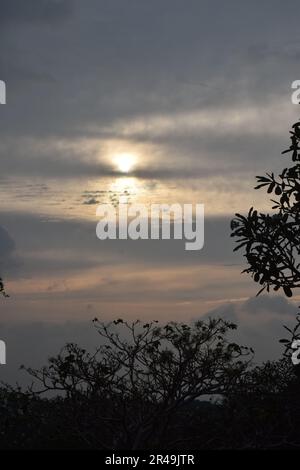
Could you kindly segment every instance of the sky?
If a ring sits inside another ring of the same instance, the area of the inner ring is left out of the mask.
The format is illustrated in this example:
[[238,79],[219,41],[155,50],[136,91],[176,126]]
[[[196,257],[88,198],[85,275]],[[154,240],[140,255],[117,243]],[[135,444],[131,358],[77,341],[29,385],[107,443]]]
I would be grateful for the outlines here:
[[[0,77],[7,85],[7,105],[0,105],[0,195],[0,268],[10,297],[0,303],[0,337],[7,342],[8,362],[0,371],[4,380],[19,379],[18,364],[42,361],[59,350],[66,340],[98,344],[90,321],[96,316],[107,321],[120,316],[130,320],[190,321],[210,315],[225,315],[238,323],[242,342],[256,348],[258,360],[275,358],[282,352],[278,343],[284,322],[293,324],[300,294],[288,301],[279,295],[255,297],[258,287],[241,271],[245,266],[241,254],[233,253],[234,244],[230,236],[230,221],[236,212],[244,213],[253,205],[260,210],[269,211],[271,206],[265,193],[254,191],[255,176],[269,170],[278,172],[286,162],[280,152],[289,146],[289,128],[299,117],[298,107],[291,102],[291,83],[299,78],[300,36],[296,1],[259,0],[253,2],[200,0],[26,0],[2,0],[0,6]],[[182,240],[99,241],[96,237],[96,206],[106,202],[114,203],[125,194],[132,203],[203,203],[205,207],[205,245],[200,252],[186,252]]]

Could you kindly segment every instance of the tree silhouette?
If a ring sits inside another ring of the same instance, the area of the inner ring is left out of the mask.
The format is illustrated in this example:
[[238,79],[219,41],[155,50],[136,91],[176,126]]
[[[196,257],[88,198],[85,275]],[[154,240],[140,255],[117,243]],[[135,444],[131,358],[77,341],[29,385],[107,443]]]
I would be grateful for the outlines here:
[[283,169],[279,176],[275,178],[274,173],[266,173],[266,176],[257,176],[258,185],[254,189],[266,188],[268,194],[274,194],[276,199],[272,199],[274,212],[270,214],[259,213],[252,207],[246,216],[237,213],[231,223],[232,237],[237,237],[235,251],[243,248],[249,267],[243,271],[251,274],[254,280],[262,286],[257,295],[266,289],[269,293],[270,287],[277,291],[282,288],[286,296],[292,297],[292,289],[300,287],[300,264],[299,260],[300,250],[300,163],[300,149],[299,145],[300,139],[300,121],[292,126],[290,147],[281,154],[291,154],[294,165]]
[[5,290],[5,289],[4,283],[1,277],[0,280],[0,295],[1,295],[5,297],[9,297]]
[[[120,319],[108,324],[94,321],[101,338],[101,345],[94,355],[74,344],[68,344],[59,355],[50,359],[48,365],[38,370],[26,369],[37,382],[26,391],[8,386],[0,386],[0,449],[99,449],[106,450],[155,449],[172,451],[202,449],[253,449],[300,448],[300,432],[299,377],[295,376],[292,362],[288,356],[276,361],[268,361],[261,365],[252,365],[250,351],[228,340],[236,326],[221,319],[201,321],[190,325],[171,323],[162,326],[154,322],[143,324],[139,322],[127,323]],[[207,395],[215,395],[219,400],[209,402]],[[288,333],[294,337],[298,334],[296,328]]]
[[137,449],[151,446],[158,447],[166,438],[178,440],[180,434],[172,432],[171,423],[183,409],[188,413],[188,407],[198,402],[199,398],[209,395],[226,396],[242,378],[251,360],[251,350],[229,341],[226,335],[237,326],[221,319],[211,319],[207,321],[199,321],[190,326],[171,322],[162,327],[155,322],[143,323],[136,321],[130,324],[120,319],[108,324],[93,320],[103,342],[95,354],[91,354],[74,344],[68,344],[58,356],[49,360],[49,365],[39,370],[26,369],[42,387],[38,391],[31,390],[33,397],[50,391],[62,393],[73,410],[71,416],[78,416],[72,423],[72,429],[102,448],[114,448]]

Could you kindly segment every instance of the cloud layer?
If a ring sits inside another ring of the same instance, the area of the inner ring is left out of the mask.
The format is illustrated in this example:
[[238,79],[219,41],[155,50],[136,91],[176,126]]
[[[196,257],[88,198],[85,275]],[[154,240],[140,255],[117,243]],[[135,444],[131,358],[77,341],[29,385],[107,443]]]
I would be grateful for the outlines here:
[[[279,297],[253,301],[257,288],[248,277],[240,275],[244,261],[239,254],[232,254],[233,244],[229,237],[229,221],[236,211],[243,212],[253,204],[265,208],[264,196],[252,191],[255,175],[270,170],[276,173],[286,162],[279,153],[289,145],[288,127],[298,118],[298,107],[291,103],[291,83],[299,78],[300,42],[296,0],[255,0],[248,4],[235,0],[223,4],[215,0],[153,0],[25,1],[2,0],[0,20],[1,57],[0,62],[1,78],[7,85],[7,105],[1,106],[0,147],[1,170],[0,263],[11,297],[1,304],[1,317],[13,365],[22,356],[32,362],[35,350],[45,356],[71,335],[85,339],[85,327],[92,316],[100,313],[107,319],[116,316],[187,320],[212,312],[230,316],[241,322],[241,338],[271,357],[279,353],[274,344],[282,319],[292,321],[294,305]],[[204,251],[192,254],[185,252],[181,242],[109,242],[102,244],[95,237],[95,206],[106,199],[114,203],[129,187],[130,197],[154,202],[204,202],[207,210]],[[124,175],[114,164],[114,155],[122,152],[133,153],[138,159],[130,175]],[[27,342],[35,346],[27,350]]]

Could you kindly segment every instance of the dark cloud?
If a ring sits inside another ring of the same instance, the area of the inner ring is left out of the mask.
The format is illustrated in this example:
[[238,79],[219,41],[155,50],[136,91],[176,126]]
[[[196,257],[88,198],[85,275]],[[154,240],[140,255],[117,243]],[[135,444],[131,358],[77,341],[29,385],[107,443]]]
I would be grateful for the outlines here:
[[4,227],[0,226],[0,277],[5,277],[7,273],[10,273],[17,265],[17,260],[15,256],[15,243],[13,239],[8,232]]
[[7,364],[1,367],[1,381],[9,383],[13,385],[17,382],[25,386],[31,384],[32,380],[28,374],[24,371],[20,370],[20,366],[24,365],[28,367],[41,367],[47,363],[48,358],[58,354],[64,345],[68,342],[75,342],[93,352],[99,344],[99,337],[92,324],[92,318],[84,322],[69,322],[60,324],[54,323],[33,322],[14,324],[0,324],[0,338],[5,341],[7,350]]
[[[110,240],[100,241],[96,236],[96,230],[97,218],[94,222],[67,220],[57,220],[53,221],[44,217],[27,214],[2,214],[1,216],[16,241],[21,262],[22,254],[31,253],[41,255],[36,259],[26,258],[20,270],[24,273],[33,270],[36,274],[38,269],[45,273],[49,269],[52,273],[56,268],[58,272],[64,269],[80,268],[80,262],[83,266],[108,265],[117,264],[121,265],[128,262],[138,262],[153,265],[164,266],[214,264],[221,266],[228,264],[237,265],[237,272],[242,266],[242,255],[233,252],[234,245],[230,235],[230,219],[226,217],[206,217],[205,222],[205,242],[203,250],[197,251],[185,251],[184,240]],[[61,259],[61,253],[67,251],[70,255],[70,259]],[[57,252],[57,256],[45,256],[49,251],[53,253]]]
[[262,316],[267,313],[276,316],[282,316],[282,320],[285,321],[285,317],[290,315],[295,317],[297,313],[297,307],[294,303],[287,300],[286,298],[279,295],[261,295],[257,297],[252,297],[243,302],[237,303],[227,303],[218,307],[214,310],[212,310],[205,316],[215,316],[220,314],[232,321],[236,321],[241,314],[252,315],[260,315]]
[[14,250],[15,248],[15,244],[6,229],[0,226],[0,259],[4,259],[10,256]]
[[283,346],[279,343],[279,339],[287,337],[287,334],[283,327],[283,324],[293,328],[296,324],[296,317],[298,309],[296,304],[287,300],[281,296],[262,295],[262,296],[250,298],[243,302],[224,304],[206,313],[203,318],[214,317],[212,318],[221,317],[238,325],[238,332],[232,336],[242,344],[253,347],[255,351],[255,361],[257,362],[275,359],[281,357],[284,351]]
[[277,296],[272,296],[262,295],[262,296],[251,298],[246,301],[240,308],[244,311],[253,314],[262,314],[266,312],[269,312],[275,315],[295,315],[297,311],[297,308],[294,303],[288,301],[285,297]]
[[[5,39],[13,49],[3,57],[11,63],[9,82],[17,70],[26,70],[27,76],[31,69],[35,75],[52,77],[52,83],[41,82],[40,86],[27,87],[21,82],[10,90],[10,109],[6,111],[5,132],[38,135],[71,135],[86,130],[96,123],[99,129],[112,123],[116,118],[140,115],[141,109],[146,116],[157,112],[174,114],[183,110],[208,109],[215,106],[267,103],[284,95],[289,99],[291,81],[297,78],[297,62],[294,57],[298,50],[297,21],[292,13],[297,4],[291,1],[284,5],[274,1],[270,10],[269,2],[253,2],[246,7],[233,0],[225,6],[206,1],[200,2],[190,1],[188,9],[181,1],[168,0],[163,3],[156,1],[89,1],[89,8],[85,3],[73,0],[74,13],[68,23],[61,28],[55,25],[52,30],[22,28],[5,32]],[[37,6],[32,7],[33,2],[14,2],[5,1],[4,18],[31,16],[51,18],[66,10],[65,2],[35,2]],[[274,30],[282,31],[283,42],[274,41]],[[57,13],[45,14],[47,8],[52,9]],[[264,60],[260,60],[259,49],[264,55]],[[26,111],[29,107],[31,111],[30,118]]]
[[86,200],[82,203],[85,205],[95,205],[99,204],[99,201],[97,199],[93,198],[90,198]]
[[[284,4],[274,1],[270,10],[268,0],[241,7],[239,1],[231,0],[227,6],[207,1],[199,2],[191,0],[188,8],[180,1],[126,1],[114,0],[110,2],[90,0],[89,6],[79,1],[45,1],[13,2],[4,0],[1,19],[9,26],[2,31],[3,49],[0,66],[8,88],[8,105],[0,109],[3,114],[0,132],[2,145],[0,149],[4,175],[68,178],[74,176],[88,177],[97,175],[118,176],[117,172],[100,158],[97,162],[93,155],[58,148],[54,145],[60,137],[72,140],[79,137],[99,139],[99,146],[104,139],[126,139],[130,142],[151,144],[161,149],[160,163],[136,169],[135,175],[140,178],[161,180],[227,176],[235,184],[242,177],[250,177],[255,170],[281,167],[280,152],[287,143],[289,126],[298,116],[298,111],[290,102],[290,83],[298,77],[297,59],[300,49],[297,33],[298,27],[294,12],[296,3],[291,1]],[[134,120],[144,122],[144,127],[138,132],[132,130],[125,136],[119,126]],[[166,117],[172,125],[163,132],[150,126],[157,116]],[[194,111],[208,117],[209,126],[200,124],[189,117]],[[274,39],[275,30],[281,30],[283,40]],[[24,145],[24,136],[33,138],[31,145]],[[46,150],[41,151],[42,140],[47,138]],[[256,112],[254,120],[246,114],[251,110]],[[58,18],[70,20],[53,22]],[[48,20],[50,27],[43,27]]]
[[[86,309],[88,316],[86,321],[58,323],[40,322],[33,322],[14,324],[4,323],[0,324],[0,338],[6,341],[7,349],[7,366],[1,366],[1,380],[6,381],[12,384],[17,381],[24,386],[31,383],[30,377],[23,371],[18,370],[21,364],[32,367],[40,367],[46,364],[48,358],[58,353],[67,342],[75,342],[92,352],[99,345],[101,340],[94,328],[91,321],[94,316],[99,316],[101,312],[95,311],[90,303],[86,303]],[[225,304],[201,317],[201,318],[218,317],[237,323],[239,329],[232,334],[231,339],[245,345],[255,348],[255,362],[259,363],[266,360],[279,358],[284,350],[279,342],[279,338],[287,337],[282,322],[292,327],[295,323],[296,306],[279,296],[273,297],[262,296],[261,298],[252,298],[245,302],[238,305],[234,304]],[[251,315],[261,309],[261,315]]]
[[12,1],[8,0],[1,0],[1,8],[0,23],[2,26],[6,23],[17,22],[39,22],[50,23],[62,20],[70,16],[72,8],[71,9],[72,4],[70,0],[26,0],[25,2],[21,0],[16,0]]

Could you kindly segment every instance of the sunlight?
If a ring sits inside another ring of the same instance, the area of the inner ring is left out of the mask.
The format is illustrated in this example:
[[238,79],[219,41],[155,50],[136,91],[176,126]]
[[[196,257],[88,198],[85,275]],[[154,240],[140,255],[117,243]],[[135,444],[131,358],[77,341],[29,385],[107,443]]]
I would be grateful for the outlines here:
[[122,178],[118,178],[111,183],[110,187],[110,191],[115,194],[119,196],[134,196],[137,194],[138,190],[137,182],[136,178],[130,177],[120,177]]
[[120,153],[115,156],[113,160],[118,170],[123,173],[129,173],[133,168],[136,162],[136,155],[135,155],[131,153]]

